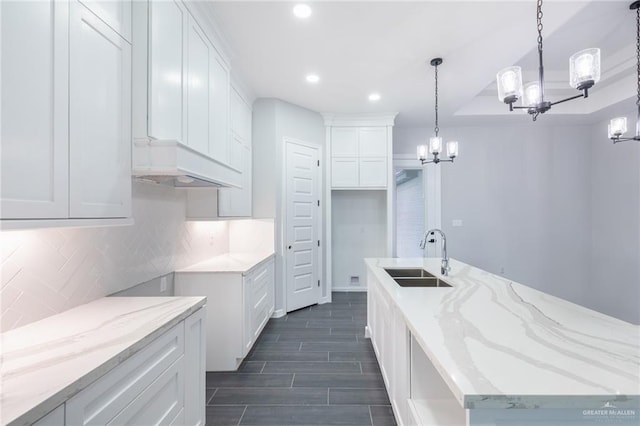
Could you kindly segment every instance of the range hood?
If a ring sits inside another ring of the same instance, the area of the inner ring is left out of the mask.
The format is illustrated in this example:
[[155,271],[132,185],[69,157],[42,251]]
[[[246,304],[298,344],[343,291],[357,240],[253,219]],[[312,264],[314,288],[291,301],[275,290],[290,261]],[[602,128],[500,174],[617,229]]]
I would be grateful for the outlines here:
[[214,188],[227,187],[241,187],[241,171],[221,161],[215,159],[177,141],[148,139],[134,139],[133,160],[133,176],[139,181],[156,183],[178,187],[210,187]]

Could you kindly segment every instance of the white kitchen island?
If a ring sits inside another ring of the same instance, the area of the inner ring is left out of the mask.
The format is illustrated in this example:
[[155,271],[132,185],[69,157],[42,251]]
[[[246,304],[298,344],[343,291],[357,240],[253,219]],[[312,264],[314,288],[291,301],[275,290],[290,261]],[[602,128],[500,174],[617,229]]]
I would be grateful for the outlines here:
[[[440,258],[414,259],[365,259],[368,273],[368,318],[367,335],[371,337],[398,423],[406,425],[524,424],[549,425],[610,423],[636,425],[640,423],[640,327],[599,313],[454,260],[448,278],[440,275]],[[422,288],[399,286],[384,268],[422,268],[453,286]]]
[[206,298],[202,297],[105,297],[19,328],[0,334],[1,381],[0,385],[0,425],[28,425],[131,424],[148,425],[152,424],[203,425],[205,420],[204,323]]

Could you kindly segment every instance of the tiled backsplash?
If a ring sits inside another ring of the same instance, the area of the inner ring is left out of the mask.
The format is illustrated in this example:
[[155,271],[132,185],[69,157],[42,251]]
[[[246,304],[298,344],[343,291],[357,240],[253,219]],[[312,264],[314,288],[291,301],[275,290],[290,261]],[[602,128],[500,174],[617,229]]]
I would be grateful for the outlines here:
[[149,184],[133,183],[133,214],[136,223],[132,226],[89,228],[57,228],[0,232],[0,260],[1,264],[0,299],[0,332],[12,329],[171,272],[176,269],[229,251],[228,222],[185,222],[185,195],[183,190]]

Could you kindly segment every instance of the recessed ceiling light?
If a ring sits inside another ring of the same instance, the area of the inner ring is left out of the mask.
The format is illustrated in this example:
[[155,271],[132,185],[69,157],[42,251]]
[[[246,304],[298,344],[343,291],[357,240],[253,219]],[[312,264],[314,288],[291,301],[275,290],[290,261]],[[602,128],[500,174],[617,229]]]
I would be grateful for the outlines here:
[[318,83],[319,81],[319,76],[315,74],[310,74],[306,76],[306,81],[310,83]]
[[298,4],[293,8],[293,12],[296,17],[303,19],[307,18],[312,14],[312,10],[309,5],[303,4]]
[[371,93],[368,98],[371,102],[375,102],[380,100],[381,97],[380,94],[376,93]]

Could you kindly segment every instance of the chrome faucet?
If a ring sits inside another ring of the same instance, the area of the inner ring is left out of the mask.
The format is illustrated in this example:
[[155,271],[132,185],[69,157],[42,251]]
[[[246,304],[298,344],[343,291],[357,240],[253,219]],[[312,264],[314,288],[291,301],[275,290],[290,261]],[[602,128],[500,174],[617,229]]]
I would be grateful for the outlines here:
[[434,235],[436,231],[441,235],[442,243],[442,253],[441,274],[448,277],[448,271],[451,269],[449,265],[449,260],[447,252],[446,236],[442,230],[434,228],[425,232],[424,236],[420,243],[420,248],[423,249],[426,247],[426,242],[435,242],[434,238],[433,240],[427,241],[428,235]]

